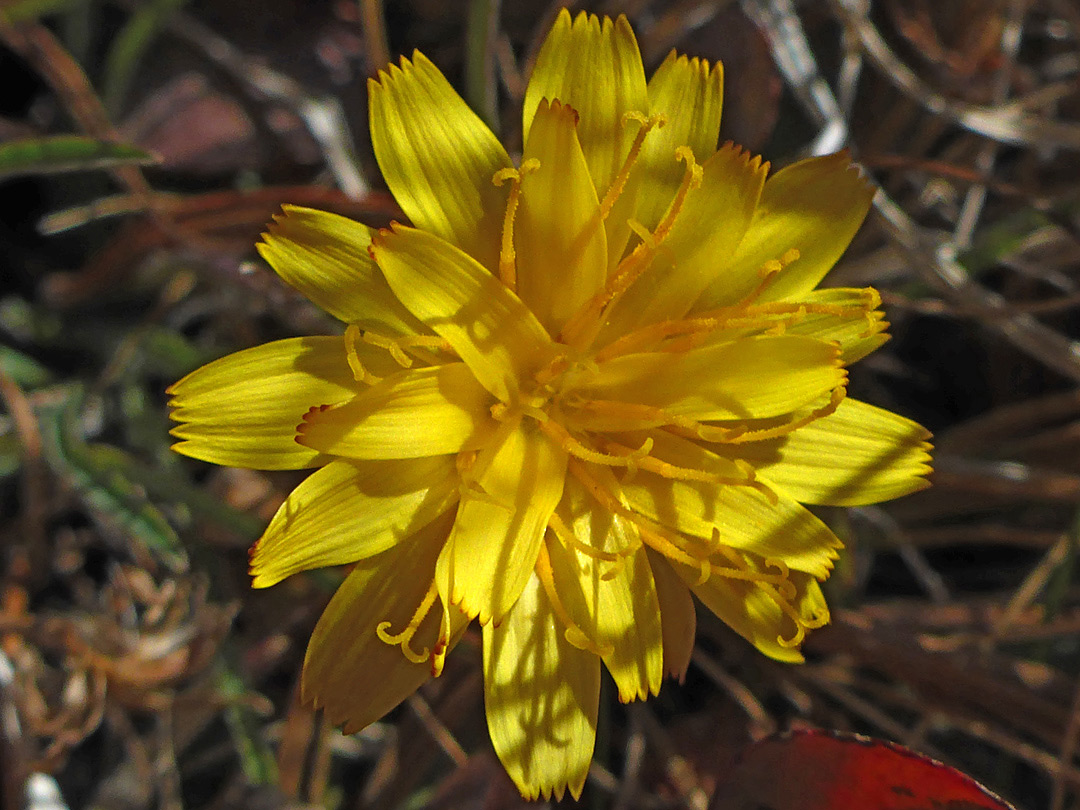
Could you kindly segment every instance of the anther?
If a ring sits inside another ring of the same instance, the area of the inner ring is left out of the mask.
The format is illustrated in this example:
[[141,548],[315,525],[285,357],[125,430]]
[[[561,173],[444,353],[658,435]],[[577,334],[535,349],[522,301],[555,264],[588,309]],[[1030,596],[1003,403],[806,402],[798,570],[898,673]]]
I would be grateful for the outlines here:
[[635,451],[617,442],[607,441],[603,443],[604,449],[628,458],[637,456],[636,463],[641,469],[672,480],[693,481],[723,485],[741,485],[752,486],[756,481],[756,471],[744,461],[742,465],[735,463],[743,477],[726,476],[694,468],[682,467],[647,455],[652,450],[652,438],[647,438],[640,449]]
[[769,557],[764,560],[764,563],[767,568],[776,568],[782,580],[782,585],[780,585],[781,593],[787,599],[793,599],[797,596],[797,591],[794,584],[790,579],[790,570],[785,561],[777,557]]
[[659,113],[648,116],[638,111],[631,111],[623,114],[622,121],[623,126],[635,121],[640,125],[638,131],[627,155],[619,171],[606,192],[600,206],[600,215],[602,220],[606,220],[624,190],[632,169],[638,158],[646,136],[653,128],[664,126],[667,121],[666,117]]
[[358,382],[362,382],[372,386],[383,379],[371,373],[364,367],[357,351],[357,344],[362,338],[361,329],[355,324],[349,324],[346,329],[344,337],[347,361],[354,378]]
[[700,186],[703,176],[703,170],[696,162],[692,150],[687,146],[680,146],[675,151],[676,159],[684,161],[687,165],[682,182],[662,219],[647,240],[643,240],[630,254],[621,260],[603,289],[583,304],[566,323],[560,336],[561,342],[580,347],[586,345],[594,339],[600,325],[602,316],[608,305],[622,295],[651,266],[653,258],[672,229],[690,191]]
[[702,425],[696,430],[697,437],[709,441],[737,444],[769,440],[789,434],[818,420],[833,414],[846,397],[846,387],[839,386],[831,392],[829,403],[799,418],[773,428],[753,429],[728,429]]
[[376,628],[376,633],[379,639],[384,643],[391,646],[400,646],[403,653],[407,659],[414,663],[423,663],[429,660],[431,653],[426,646],[421,653],[415,652],[410,645],[411,640],[430,611],[437,597],[437,588],[433,579],[423,598],[406,627],[400,633],[394,634],[388,632],[393,623],[389,621],[382,621]]
[[566,547],[598,561],[612,563],[611,568],[600,576],[602,581],[609,581],[617,576],[625,565],[626,560],[641,548],[640,537],[636,543],[631,543],[625,548],[615,552],[607,552],[596,548],[580,540],[557,514],[553,513],[548,522],[548,527],[559,541]]
[[387,350],[398,365],[406,369],[410,368],[413,362],[411,358],[407,355],[398,343],[393,339],[368,330],[363,335],[363,341],[371,345]]
[[613,645],[607,644],[602,646],[592,639],[573,621],[558,595],[554,580],[554,573],[545,541],[541,543],[535,569],[538,578],[547,596],[553,612],[565,628],[564,635],[565,640],[575,647],[592,653],[600,657],[609,656],[613,651]]
[[500,187],[509,181],[511,185],[505,209],[499,259],[499,279],[511,290],[516,290],[516,251],[514,245],[514,224],[516,213],[520,203],[521,183],[524,177],[540,168],[540,162],[533,157],[522,163],[520,169],[504,168],[495,173],[492,179],[494,184]]
[[[587,446],[571,434],[557,421],[547,418],[545,414],[543,419],[537,419],[540,429],[570,455],[581,460],[611,467],[622,467],[633,468],[638,461],[647,455],[652,446],[652,440],[648,438],[642,446],[626,455],[613,455],[601,452]],[[525,411],[529,416],[534,415]]]

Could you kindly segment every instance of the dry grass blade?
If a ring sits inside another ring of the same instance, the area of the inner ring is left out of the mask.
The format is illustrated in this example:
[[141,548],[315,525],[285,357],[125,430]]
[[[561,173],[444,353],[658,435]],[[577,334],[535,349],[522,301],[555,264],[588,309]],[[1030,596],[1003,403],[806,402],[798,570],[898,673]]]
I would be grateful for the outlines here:
[[970,311],[980,312],[982,323],[1000,333],[1020,349],[1030,354],[1044,365],[1075,381],[1080,382],[1080,341],[1071,340],[1025,313],[1015,312],[1003,297],[977,283],[957,260],[955,246],[929,235],[912,220],[899,205],[879,190],[874,201],[875,208],[888,226],[892,236],[910,258],[911,264],[920,270],[924,280]]
[[[855,0],[830,0],[833,6],[846,24],[855,34],[866,53],[879,68],[882,74],[931,113],[949,118],[958,124],[988,138],[1005,143],[1044,148],[1080,149],[1080,125],[1029,115],[1025,109],[1035,103],[1044,104],[1048,99],[1041,95],[1038,99],[1019,100],[1006,105],[981,106],[946,97],[929,86],[898,58]],[[1072,92],[1073,87],[1063,86],[1054,92],[1062,95]]]

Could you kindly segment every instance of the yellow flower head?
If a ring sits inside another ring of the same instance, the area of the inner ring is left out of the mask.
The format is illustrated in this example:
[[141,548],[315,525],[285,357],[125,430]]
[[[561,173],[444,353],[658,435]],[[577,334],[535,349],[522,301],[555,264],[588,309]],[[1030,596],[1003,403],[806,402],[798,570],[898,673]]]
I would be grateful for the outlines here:
[[906,419],[845,396],[846,366],[885,342],[879,296],[872,289],[814,289],[846,247],[868,211],[872,190],[843,154],[803,161],[768,176],[768,164],[728,143],[716,149],[722,98],[722,68],[672,53],[648,83],[629,23],[563,11],[539,54],[524,104],[524,152],[517,165],[431,62],[418,52],[370,82],[372,142],[386,181],[411,223],[377,231],[330,213],[288,207],[266,234],[259,251],[284,279],[348,326],[343,337],[291,338],[237,353],[196,371],[172,387],[177,451],[211,462],[268,469],[320,468],[291,494],[251,553],[255,588],[317,566],[355,564],[314,631],[304,664],[303,695],[350,731],[376,720],[433,675],[473,618],[482,628],[486,715],[494,747],[524,796],[580,795],[594,745],[601,661],[626,702],[657,693],[664,674],[683,675],[695,637],[692,594],[766,655],[797,662],[805,633],[829,620],[819,583],[829,575],[840,542],[803,504],[859,505],[899,496],[924,487],[929,459],[926,431]]

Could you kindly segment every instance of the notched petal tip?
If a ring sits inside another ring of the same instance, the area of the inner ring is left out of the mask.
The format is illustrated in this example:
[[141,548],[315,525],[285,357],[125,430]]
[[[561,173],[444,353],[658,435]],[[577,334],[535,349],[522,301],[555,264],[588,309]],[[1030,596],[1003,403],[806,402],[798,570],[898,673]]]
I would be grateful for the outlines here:
[[543,97],[538,106],[537,114],[548,112],[555,117],[570,121],[571,125],[576,128],[580,121],[580,116],[577,110],[569,104],[561,101],[557,98],[550,99]]
[[376,250],[385,247],[387,238],[399,234],[403,228],[408,228],[397,220],[391,220],[388,226],[378,228],[372,236],[371,242],[368,247],[368,252],[372,259],[376,261]]
[[[170,447],[170,451],[189,457],[196,458],[189,451],[187,448],[188,440],[183,440],[173,443]],[[176,436],[174,432],[177,428],[174,428],[169,431],[171,435]]]
[[855,162],[850,149],[842,148],[836,152],[819,158],[823,166],[829,171],[834,171],[838,176],[842,176],[847,180],[853,180],[855,187],[867,196],[866,203],[869,204],[869,200],[877,192],[877,185],[873,178],[865,168]]
[[723,82],[723,65],[721,61],[711,62],[704,57],[692,56],[678,52],[674,47],[669,52],[656,72],[670,70],[674,68],[687,72],[689,78],[696,74],[698,79],[704,82]]
[[418,50],[414,49],[411,60],[403,54],[399,57],[398,64],[390,63],[376,71],[376,76],[368,78],[367,85],[369,96],[381,92],[392,92],[396,83],[418,66],[423,67],[432,63]]
[[573,19],[572,28],[578,28],[584,26],[599,26],[600,18],[595,14],[580,9],[577,14]]
[[251,585],[252,589],[262,589],[269,588],[287,577],[267,572],[267,562],[263,553],[264,547],[263,543],[266,537],[264,532],[248,549],[248,575],[252,578]]
[[335,407],[332,403],[311,406],[301,417],[301,422],[296,425],[294,441],[298,444],[305,446],[304,435],[309,429],[317,416]]
[[639,701],[643,701],[658,695],[660,688],[659,684],[648,686],[641,688],[644,684],[639,684],[637,688],[631,688],[619,687],[617,695],[619,702],[624,705]]
[[731,140],[726,140],[717,150],[717,154],[730,152],[735,160],[741,160],[746,170],[756,173],[767,174],[771,166],[770,162],[765,160],[762,155],[754,153],[747,148]]

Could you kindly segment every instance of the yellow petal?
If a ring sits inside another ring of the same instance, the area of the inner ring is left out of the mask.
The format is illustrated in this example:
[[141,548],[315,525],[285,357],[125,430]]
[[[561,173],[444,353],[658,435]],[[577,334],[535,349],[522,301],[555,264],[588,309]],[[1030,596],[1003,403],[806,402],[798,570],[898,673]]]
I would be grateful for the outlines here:
[[630,288],[614,308],[600,342],[610,340],[646,324],[682,318],[702,293],[716,278],[725,261],[734,253],[750,223],[764,184],[767,168],[759,158],[729,143],[713,154],[703,165],[701,185],[689,193],[672,229],[649,268]]
[[769,481],[796,499],[805,503],[842,506],[859,506],[899,497],[924,488],[928,485],[926,477],[931,472],[929,433],[917,423],[883,409],[850,398],[844,400],[834,414],[821,418],[781,439],[747,444],[720,450],[723,454],[748,460]]
[[512,164],[500,141],[458,95],[436,67],[422,54],[415,51],[411,62],[403,57],[399,67],[392,65],[379,73],[379,81],[369,80],[370,127],[374,152],[390,191],[415,226],[434,233],[465,251],[491,270],[497,266],[506,191],[492,185],[493,174]]
[[800,258],[788,266],[762,296],[763,301],[796,298],[812,290],[843,254],[868,212],[874,189],[851,163],[847,152],[807,159],[782,169],[767,180],[753,221],[733,259],[697,302],[693,310],[701,311],[736,302],[756,287],[760,280],[758,271],[766,261],[779,259],[790,249],[798,249]]
[[[759,491],[747,486],[671,479],[640,472],[632,480],[621,483],[624,496],[636,511],[676,531],[708,541],[718,532],[720,542],[729,547],[754,553],[763,558],[779,558],[794,570],[805,571],[823,580],[828,576],[842,544],[825,524],[791,497],[786,490],[777,487],[774,503]],[[700,470],[726,478],[745,477],[730,462],[689,441],[662,431],[653,431],[649,435],[654,441],[652,454],[678,467]]]
[[282,214],[276,216],[257,248],[262,256],[281,278],[317,305],[340,320],[385,334],[414,334],[426,330],[396,299],[368,252],[371,239],[371,228],[347,218],[318,210],[285,205]]
[[290,494],[250,553],[252,587],[261,588],[270,586],[299,571],[356,562],[381,552],[409,537],[455,505],[458,489],[453,457],[445,456],[418,459],[356,462],[338,460],[313,473]]
[[698,162],[706,162],[716,150],[721,118],[723,94],[723,66],[718,62],[711,69],[708,60],[677,55],[674,49],[648,81],[648,93],[650,112],[664,115],[666,122],[664,126],[649,133],[645,141],[636,171],[642,174],[637,213],[638,220],[651,231],[659,222],[682,179],[684,166],[675,158],[675,149],[686,144],[691,148]]
[[[573,107],[580,115],[578,135],[598,196],[603,199],[622,167],[638,130],[638,123],[623,121],[626,112],[648,113],[648,92],[636,38],[625,16],[620,16],[614,21],[581,12],[572,20],[569,12],[563,9],[540,51],[526,91],[523,112],[524,136],[527,143],[535,114],[541,99],[558,100]],[[629,234],[627,218],[633,216],[637,179],[633,173],[606,224],[609,261],[615,261],[620,256]]]
[[546,99],[540,103],[521,161],[539,160],[539,169],[527,175],[521,184],[521,201],[514,229],[518,268],[517,289],[519,297],[535,314],[550,334],[556,335],[569,317],[605,284],[607,268],[607,244],[596,192],[577,137],[577,115],[573,109],[556,101],[549,105]]
[[526,799],[549,798],[561,799],[567,786],[575,799],[580,798],[594,747],[600,682],[600,659],[569,644],[535,575],[530,578],[517,602],[500,625],[490,624],[483,627],[485,707],[490,736],[495,749],[506,770]]
[[[842,384],[847,375],[839,365],[837,346],[805,337],[776,336],[748,338],[678,353],[650,352],[620,356],[599,364],[596,370],[581,374],[568,388],[585,399],[635,403],[664,409],[668,413],[701,421],[768,417],[790,412]],[[589,417],[591,430],[625,430],[626,421],[618,418],[607,424],[602,410]],[[654,424],[665,424],[660,416]]]
[[[805,660],[797,646],[786,646],[779,639],[791,640],[795,635],[796,629],[793,621],[762,588],[750,583],[713,576],[703,584],[697,584],[700,573],[697,569],[677,563],[671,563],[701,602],[736,632],[751,643],[762,653],[776,660],[791,663],[800,663]],[[829,614],[819,583],[807,573],[791,572],[791,580],[798,592],[793,605],[803,620],[814,622]]]
[[648,92],[636,38],[626,18],[620,15],[615,21],[580,12],[572,22],[570,12],[563,8],[540,51],[527,88],[523,112],[526,141],[541,99],[558,100],[573,107],[580,114],[579,137],[598,193],[603,196],[621,167],[635,135],[635,128],[626,126],[623,121],[624,112],[632,111],[646,113],[648,109]]
[[690,590],[661,554],[647,547],[646,551],[655,585],[661,616],[664,667],[667,674],[682,682],[690,663],[693,652],[696,632],[696,613]]
[[831,288],[812,291],[798,297],[797,303],[813,306],[818,305],[848,309],[850,314],[841,315],[818,312],[809,312],[802,318],[786,327],[785,334],[798,335],[839,343],[841,347],[841,360],[846,366],[866,356],[884,344],[890,338],[885,332],[889,325],[880,309],[880,296],[873,288]]
[[[431,677],[431,663],[410,663],[399,646],[386,645],[376,634],[377,625],[385,621],[391,622],[390,632],[398,632],[408,624],[429,587],[436,557],[449,528],[448,519],[433,522],[411,539],[359,563],[338,589],[317,624],[306,652],[301,685],[302,700],[324,710],[331,725],[343,725],[345,733],[354,733],[383,716]],[[411,643],[416,653],[435,645],[443,611],[434,608],[425,618]],[[451,609],[450,647],[457,642],[469,621],[458,612]]]
[[294,426],[298,443],[327,454],[359,459],[402,459],[453,453],[482,446],[493,432],[495,424],[490,415],[491,397],[476,381],[464,363],[449,363],[443,365],[399,372],[382,380],[344,404],[327,409],[315,408],[302,416],[303,421]]
[[627,702],[658,694],[664,669],[660,608],[649,563],[633,523],[600,507],[576,479],[569,478],[558,513],[577,540],[603,554],[620,555],[617,561],[601,560],[552,538],[547,542],[556,588],[570,616],[601,655],[617,686],[620,701]]
[[338,337],[310,337],[281,340],[228,355],[192,372],[169,388],[172,419],[179,423],[171,433],[182,440],[172,447],[179,453],[218,464],[259,469],[296,469],[322,464],[329,460],[315,450],[299,446],[294,440],[296,424],[312,406],[347,401],[363,386],[355,382],[348,365],[343,340]]
[[520,381],[529,379],[556,356],[556,347],[533,313],[500,281],[485,270],[473,259],[448,243],[426,232],[401,226],[380,231],[373,244],[375,258],[395,293],[405,306],[434,332],[446,339],[484,387],[503,402],[515,402]]
[[547,523],[562,494],[567,459],[565,452],[537,430],[531,420],[518,425],[506,424],[501,441],[481,452],[472,470],[463,473],[463,492],[454,529],[438,562],[436,579],[442,599],[485,624],[493,620],[498,623],[514,603],[533,569]]

